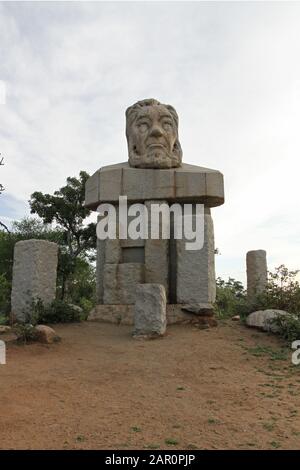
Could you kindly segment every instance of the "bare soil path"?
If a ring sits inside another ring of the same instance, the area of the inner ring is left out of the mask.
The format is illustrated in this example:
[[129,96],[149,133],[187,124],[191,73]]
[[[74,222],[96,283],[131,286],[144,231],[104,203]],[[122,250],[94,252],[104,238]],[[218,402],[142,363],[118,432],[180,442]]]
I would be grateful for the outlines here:
[[283,344],[278,338],[254,331],[228,320],[212,330],[200,330],[187,326],[173,326],[168,329],[168,334],[163,340],[139,341],[131,339],[129,327],[87,322],[81,324],[59,325],[55,327],[63,342],[52,345],[31,344],[26,346],[8,343],[7,365],[0,365],[0,449],[266,449],[300,449],[300,367],[291,364],[291,351],[282,350]]

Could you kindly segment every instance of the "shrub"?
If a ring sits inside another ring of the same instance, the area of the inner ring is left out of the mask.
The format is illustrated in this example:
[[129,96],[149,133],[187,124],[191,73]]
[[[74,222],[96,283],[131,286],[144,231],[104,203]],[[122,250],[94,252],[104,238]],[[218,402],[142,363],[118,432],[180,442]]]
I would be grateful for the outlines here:
[[296,278],[299,272],[299,270],[291,271],[283,265],[278,266],[275,270],[276,271],[268,273],[268,283],[265,292],[257,296],[256,303],[255,302],[256,309],[277,309],[284,310],[290,313],[293,313],[300,317],[300,286]]
[[51,323],[61,323],[80,322],[81,320],[82,311],[81,308],[74,305],[69,304],[61,300],[55,300],[48,306],[44,306],[40,303],[37,303],[35,309],[37,312],[38,318],[38,322],[44,324]]
[[292,314],[290,317],[279,316],[271,321],[274,324],[278,327],[278,334],[284,338],[289,343],[296,339],[300,339],[300,286],[296,278],[299,272],[298,270],[290,271],[285,265],[281,265],[272,272],[268,272],[268,283],[265,292],[257,296],[255,303],[252,310],[275,309],[283,310]]
[[294,316],[288,317],[278,316],[278,317],[272,320],[271,322],[277,326],[279,335],[285,339],[289,344],[295,340],[299,340],[300,338],[300,317]]
[[227,282],[218,277],[216,281],[216,297],[215,308],[218,317],[223,318],[230,317],[238,314],[242,316],[249,312],[250,307],[247,301],[246,294],[242,283],[230,277]]
[[10,282],[6,279],[5,275],[0,273],[0,318],[6,318],[2,320],[2,321],[6,323],[7,319],[10,309],[10,296],[11,286]]
[[26,324],[15,324],[13,328],[13,330],[17,336],[17,340],[23,342],[23,343],[32,342],[36,340],[37,338],[37,333],[35,330],[35,325],[28,323],[24,323]]

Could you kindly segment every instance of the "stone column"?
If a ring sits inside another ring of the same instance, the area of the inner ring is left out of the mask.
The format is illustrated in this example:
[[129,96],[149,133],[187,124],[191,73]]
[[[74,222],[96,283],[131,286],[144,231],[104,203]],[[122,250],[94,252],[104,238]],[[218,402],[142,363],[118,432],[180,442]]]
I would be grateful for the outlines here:
[[157,284],[142,284],[137,286],[136,293],[136,299],[134,313],[134,329],[133,336],[146,336],[151,337],[160,336],[164,334],[166,330],[166,296],[164,286]]
[[204,222],[204,246],[199,250],[186,250],[185,244],[187,240],[176,240],[177,256],[177,303],[182,304],[189,304],[194,303],[207,304],[211,305],[215,301],[216,291],[215,271],[214,250],[214,236],[213,221],[210,214],[210,210],[205,207]]
[[57,244],[49,241],[33,239],[17,242],[14,249],[14,257],[12,286],[11,301],[12,317],[15,321],[22,322],[30,321],[30,316],[32,304],[35,300],[40,299],[45,306],[50,303],[55,299],[58,255],[58,248]]
[[247,295],[249,301],[253,301],[256,295],[263,292],[265,290],[267,283],[267,269],[266,250],[254,250],[247,252],[246,256],[247,274]]
[[[151,201],[146,201],[145,205],[148,211],[148,239],[145,240],[145,283],[154,283],[163,285],[165,289],[167,298],[168,298],[169,276],[169,239],[162,239],[161,224],[159,228],[159,239],[151,239],[151,204],[164,204],[168,207],[167,201],[153,200]],[[170,231],[170,220],[165,219],[164,222],[166,231]],[[169,207],[168,212],[169,214]]]

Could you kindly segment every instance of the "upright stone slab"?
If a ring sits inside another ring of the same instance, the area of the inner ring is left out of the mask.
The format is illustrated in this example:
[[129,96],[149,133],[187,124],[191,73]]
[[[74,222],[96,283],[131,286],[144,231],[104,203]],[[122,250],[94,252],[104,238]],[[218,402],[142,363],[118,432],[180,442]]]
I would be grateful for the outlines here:
[[248,252],[246,256],[247,274],[247,292],[248,300],[251,301],[255,300],[256,295],[261,293],[265,290],[267,283],[267,269],[266,250],[253,250]]
[[103,276],[104,304],[135,304],[135,294],[137,285],[144,282],[144,265],[140,263],[124,263],[122,264],[105,264]]
[[31,306],[33,301],[39,299],[46,305],[55,299],[58,255],[58,248],[57,244],[50,241],[30,239],[32,240],[21,241],[16,243],[14,251],[13,278],[12,283],[11,306],[13,319],[19,322],[24,322],[30,319]]
[[[162,239],[162,233],[159,233],[160,239],[151,239],[151,208],[152,204],[165,204],[168,208],[166,201],[156,201],[146,201],[145,205],[148,211],[148,239],[145,240],[145,282],[159,284],[163,285],[165,289],[167,298],[168,298],[169,272],[169,239]],[[170,220],[164,220],[166,230],[170,231]]]
[[177,303],[182,304],[211,304],[215,301],[216,291],[214,252],[214,237],[213,222],[209,212],[204,215],[204,246],[199,250],[186,250],[186,239],[176,240],[177,256],[177,283],[176,287]]
[[146,336],[151,337],[164,335],[166,328],[166,295],[164,286],[157,284],[141,284],[137,286],[136,293],[136,299],[134,311],[134,329],[133,336]]

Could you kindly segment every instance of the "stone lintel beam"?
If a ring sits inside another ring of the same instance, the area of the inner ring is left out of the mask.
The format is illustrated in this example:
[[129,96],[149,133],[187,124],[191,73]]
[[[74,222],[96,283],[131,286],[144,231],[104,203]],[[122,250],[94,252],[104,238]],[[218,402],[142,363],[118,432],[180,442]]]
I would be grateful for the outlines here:
[[149,200],[165,200],[168,202],[191,202],[204,204],[208,207],[215,207],[224,204],[224,190],[223,175],[218,171],[193,165],[185,164],[178,168],[168,169],[150,169],[132,168],[127,162],[101,168],[89,178],[86,184],[85,207],[95,211],[99,204],[104,202],[117,203],[120,195],[126,195],[130,203],[143,202]]

